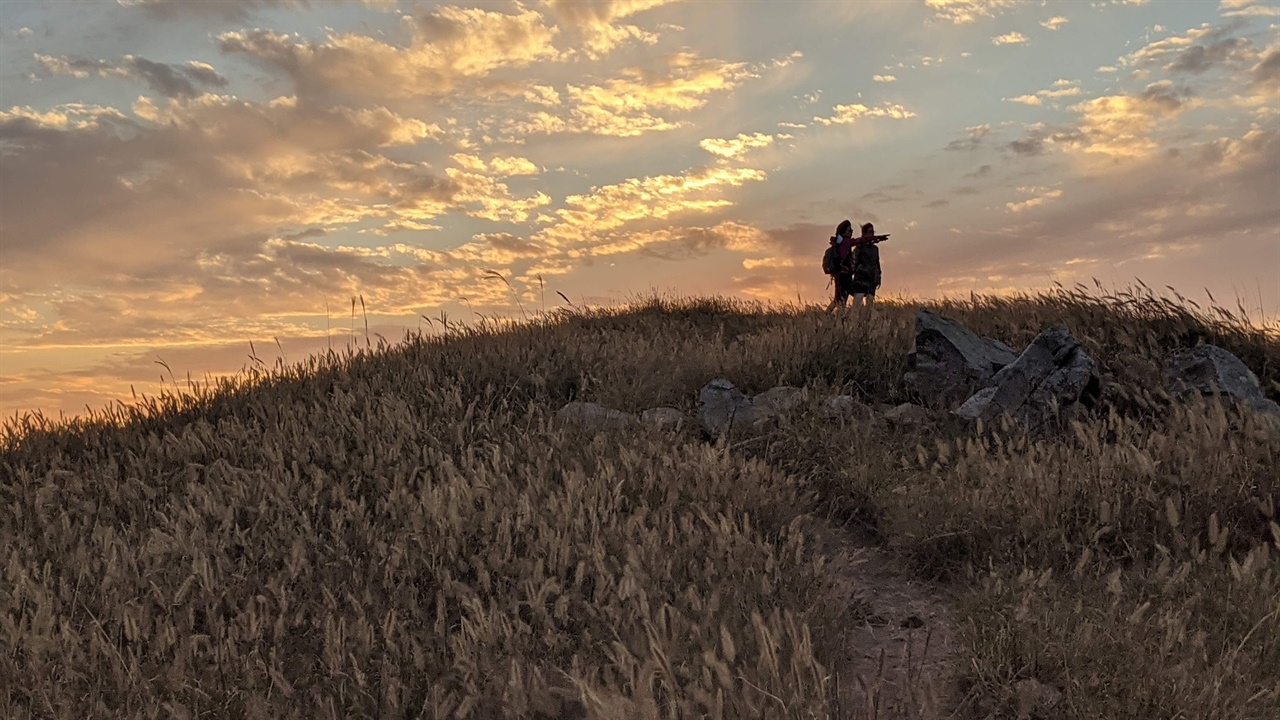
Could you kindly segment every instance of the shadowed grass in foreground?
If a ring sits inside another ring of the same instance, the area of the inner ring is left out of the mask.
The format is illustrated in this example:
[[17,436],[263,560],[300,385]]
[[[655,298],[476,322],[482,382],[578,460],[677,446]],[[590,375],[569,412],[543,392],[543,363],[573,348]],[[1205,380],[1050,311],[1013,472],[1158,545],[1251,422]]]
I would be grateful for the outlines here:
[[1280,400],[1280,340],[1231,315],[1139,294],[1059,293],[928,306],[1018,348],[1049,324],[1066,323],[1111,380],[1097,417],[1058,437],[1026,437],[1002,427],[979,434],[945,421],[919,432],[834,424],[803,414],[752,443],[713,447],[692,433],[613,432],[590,436],[548,422],[566,400],[588,400],[631,411],[667,404],[692,411],[703,383],[724,376],[750,393],[785,384],[852,393],[870,404],[909,401],[902,379],[919,305],[885,304],[867,316],[828,317],[809,310],[769,309],[723,300],[650,302],[625,311],[575,312],[504,329],[485,324],[370,352],[333,356],[62,424],[31,418],[9,424],[0,443],[0,713],[7,717],[845,717],[834,689],[844,632],[862,613],[832,588],[823,557],[806,549],[807,515],[829,518],[895,549],[923,577],[942,580],[953,595],[962,643],[955,711],[959,717],[1016,717],[1014,684],[1029,677],[1063,690],[1055,717],[1268,718],[1280,712],[1279,433],[1260,419],[1208,404],[1173,406],[1160,390],[1159,368],[1169,352],[1201,342],[1216,343],[1241,357]]

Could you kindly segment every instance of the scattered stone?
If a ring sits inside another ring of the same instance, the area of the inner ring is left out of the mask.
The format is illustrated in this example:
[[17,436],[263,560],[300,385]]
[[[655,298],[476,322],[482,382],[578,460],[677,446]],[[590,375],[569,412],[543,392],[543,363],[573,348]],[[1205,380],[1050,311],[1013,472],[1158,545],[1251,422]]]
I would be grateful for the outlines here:
[[753,407],[765,409],[780,414],[788,413],[804,403],[804,391],[799,388],[787,386],[779,386],[766,391],[755,396],[752,400]]
[[1015,361],[1017,354],[1005,344],[981,338],[955,320],[937,315],[928,311],[923,311],[917,316],[915,345],[908,358],[909,369],[904,378],[908,388],[931,406],[952,408],[976,391],[986,386],[997,372]]
[[1034,717],[1048,717],[1047,713],[1053,709],[1061,700],[1062,692],[1053,687],[1033,679],[1026,679],[1016,682],[1014,688],[1017,701],[1017,717],[1021,720],[1028,720]]
[[903,403],[885,412],[883,418],[892,425],[903,428],[920,426],[932,422],[935,418],[935,413],[927,408],[909,403]]
[[1175,397],[1186,397],[1198,394],[1206,396],[1225,396],[1264,414],[1268,414],[1280,419],[1280,405],[1266,397],[1255,374],[1236,356],[1225,349],[1212,345],[1205,344],[1175,356],[1165,369],[1164,374],[1167,388]]
[[823,419],[834,419],[847,418],[862,423],[872,422],[875,418],[875,411],[870,407],[849,395],[829,396],[822,404],[819,411]]
[[598,430],[609,428],[625,428],[637,420],[634,415],[606,407],[596,403],[575,401],[568,403],[558,411],[557,416],[561,421],[581,425],[588,428]]
[[658,407],[643,411],[640,416],[640,420],[643,424],[660,429],[680,429],[687,422],[687,418],[680,410],[670,407]]
[[737,389],[729,380],[717,379],[708,383],[700,392],[699,420],[704,429],[713,436],[719,436],[732,430],[751,430],[758,429],[768,422],[775,414],[772,410],[764,406],[757,407],[750,398]]
[[1091,402],[1100,393],[1101,383],[1095,362],[1082,348],[1080,341],[1071,335],[1065,327],[1058,326],[1042,332],[1015,361],[998,372],[987,387],[972,395],[956,412],[961,418],[990,422],[1006,414],[1033,428],[1077,411],[1079,405]]

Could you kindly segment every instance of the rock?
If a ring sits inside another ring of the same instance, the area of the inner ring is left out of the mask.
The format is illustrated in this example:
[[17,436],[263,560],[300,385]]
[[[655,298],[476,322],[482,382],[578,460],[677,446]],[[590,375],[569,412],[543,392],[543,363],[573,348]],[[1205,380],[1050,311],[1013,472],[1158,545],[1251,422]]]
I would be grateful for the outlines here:
[[903,403],[885,412],[883,418],[892,425],[899,427],[916,427],[928,424],[936,418],[934,412],[924,407],[909,403]]
[[875,411],[870,407],[849,395],[839,395],[826,398],[822,404],[819,411],[822,418],[829,419],[847,418],[862,423],[868,423],[873,421],[875,417]]
[[956,415],[968,420],[976,420],[992,402],[998,389],[995,385],[980,390],[965,401],[955,412]]
[[640,416],[640,420],[642,424],[659,429],[680,429],[687,421],[686,416],[679,409],[668,407],[660,407],[644,410]]
[[1217,346],[1205,344],[1175,356],[1163,371],[1167,388],[1174,396],[1185,397],[1197,394],[1207,396],[1226,396],[1257,411],[1280,419],[1280,405],[1266,397],[1257,378],[1240,359],[1228,351]]
[[1015,361],[998,372],[991,381],[991,386],[977,391],[955,413],[964,419],[990,422],[1006,413],[1032,428],[1061,417],[1063,411],[1074,412],[1079,404],[1091,401],[1100,392],[1101,382],[1094,360],[1082,349],[1080,341],[1072,336],[1065,327],[1058,326],[1042,332]]
[[974,392],[986,386],[997,372],[1014,361],[1018,355],[1002,343],[982,339],[958,322],[923,310],[917,317],[915,345],[908,358],[909,369],[904,378],[908,388],[931,406],[952,408]]
[[719,436],[728,432],[732,429],[743,430],[759,429],[776,414],[766,406],[757,407],[749,397],[742,393],[728,380],[716,379],[707,384],[700,392],[699,420],[704,429],[713,436]]
[[557,412],[557,416],[561,421],[581,425],[590,429],[622,428],[630,425],[637,420],[634,415],[600,405],[595,402],[569,402]]
[[804,402],[804,392],[799,388],[787,386],[779,386],[766,391],[752,398],[753,407],[766,409],[778,414],[789,413]]
[[1025,679],[1015,683],[1014,688],[1017,704],[1017,717],[1021,720],[1025,720],[1035,717],[1049,717],[1048,713],[1061,701],[1062,693],[1053,687],[1033,679]]

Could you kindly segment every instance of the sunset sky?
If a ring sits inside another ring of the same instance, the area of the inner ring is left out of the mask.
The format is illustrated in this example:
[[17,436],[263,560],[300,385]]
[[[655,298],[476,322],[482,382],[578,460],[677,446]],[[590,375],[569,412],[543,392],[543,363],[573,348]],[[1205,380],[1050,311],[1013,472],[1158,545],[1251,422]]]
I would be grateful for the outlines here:
[[820,257],[834,226],[845,217],[893,235],[882,248],[885,295],[924,296],[1027,290],[1082,281],[1121,289],[1135,280],[1250,308],[1256,321],[1280,319],[1280,2],[1248,0],[976,0],[800,1],[533,0],[460,3],[311,0],[0,0],[0,412],[80,413],[137,392],[157,393],[164,361],[180,381],[240,369],[253,342],[261,358],[295,360],[350,336],[352,296],[363,296],[371,329],[394,341],[432,317],[519,316],[511,289],[485,273],[501,272],[529,311],[573,302],[608,305],[651,293],[726,294],[750,299],[826,301]]

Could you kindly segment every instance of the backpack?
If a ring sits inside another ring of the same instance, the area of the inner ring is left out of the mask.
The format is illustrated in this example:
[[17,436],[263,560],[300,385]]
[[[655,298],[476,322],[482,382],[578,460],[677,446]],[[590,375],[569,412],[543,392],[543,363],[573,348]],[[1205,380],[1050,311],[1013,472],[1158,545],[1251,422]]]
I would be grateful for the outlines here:
[[839,259],[838,246],[832,244],[825,252],[823,256],[822,263],[823,272],[827,275],[836,275],[839,268]]

